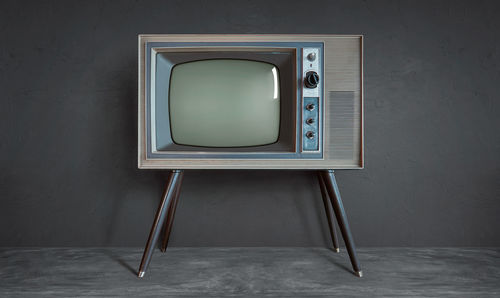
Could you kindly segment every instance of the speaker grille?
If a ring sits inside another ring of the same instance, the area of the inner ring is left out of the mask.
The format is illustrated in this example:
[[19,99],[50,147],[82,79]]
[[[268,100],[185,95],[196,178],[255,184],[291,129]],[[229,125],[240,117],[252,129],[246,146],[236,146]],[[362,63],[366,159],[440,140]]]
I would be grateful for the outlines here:
[[342,160],[348,163],[358,164],[360,157],[360,104],[355,101],[355,92],[349,91],[330,91],[328,94],[329,115],[327,115],[329,122],[328,128],[329,130],[329,137],[328,141],[329,147],[329,159]]

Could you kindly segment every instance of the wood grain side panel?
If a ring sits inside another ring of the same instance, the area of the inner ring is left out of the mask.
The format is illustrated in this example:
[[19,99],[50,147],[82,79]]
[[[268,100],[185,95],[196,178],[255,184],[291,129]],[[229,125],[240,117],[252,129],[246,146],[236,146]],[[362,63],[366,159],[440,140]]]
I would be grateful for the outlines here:
[[[362,79],[362,36],[354,36],[356,37],[336,38],[329,38],[325,40],[325,92],[324,96],[325,102],[325,146],[324,151],[325,157],[325,161],[331,161],[335,160],[337,164],[349,165],[354,168],[363,166],[363,147],[362,120],[363,116]],[[342,101],[342,96],[331,96],[331,92],[352,92],[354,96],[352,104],[352,109],[346,109],[350,104]],[[342,120],[352,121],[352,130],[349,131],[338,121],[340,116]],[[348,147],[352,152],[347,159],[345,150],[350,139],[352,144]]]

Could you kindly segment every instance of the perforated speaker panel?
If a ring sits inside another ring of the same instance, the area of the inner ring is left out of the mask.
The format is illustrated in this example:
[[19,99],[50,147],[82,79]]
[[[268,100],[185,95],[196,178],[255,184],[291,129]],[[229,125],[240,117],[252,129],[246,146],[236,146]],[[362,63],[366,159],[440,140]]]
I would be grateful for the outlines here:
[[328,107],[326,116],[329,120],[328,126],[329,136],[327,145],[329,154],[328,159],[337,160],[347,164],[359,164],[360,160],[360,144],[361,140],[360,135],[360,103],[357,99],[356,93],[352,91],[329,91],[327,94]]

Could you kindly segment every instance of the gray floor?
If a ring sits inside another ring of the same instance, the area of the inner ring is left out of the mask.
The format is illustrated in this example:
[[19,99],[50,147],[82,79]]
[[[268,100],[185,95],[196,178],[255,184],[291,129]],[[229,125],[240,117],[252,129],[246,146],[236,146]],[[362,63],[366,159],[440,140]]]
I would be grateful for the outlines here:
[[0,297],[114,296],[220,297],[224,296],[263,297],[316,297],[320,296],[361,297],[500,297],[500,248],[360,248],[358,252],[364,275],[363,279],[352,275],[347,254],[343,249],[339,255],[326,248],[168,248],[166,255],[156,250],[151,266],[143,279],[138,279],[135,274],[143,250],[136,248],[87,248],[83,249],[67,248],[20,249],[6,248],[0,250]]

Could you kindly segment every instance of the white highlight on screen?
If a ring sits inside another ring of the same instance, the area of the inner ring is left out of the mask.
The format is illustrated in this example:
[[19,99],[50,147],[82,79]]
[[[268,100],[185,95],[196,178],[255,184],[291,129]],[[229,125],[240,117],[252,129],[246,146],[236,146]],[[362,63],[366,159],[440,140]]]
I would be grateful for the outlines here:
[[276,99],[278,98],[278,80],[276,67],[273,67],[272,70],[274,82],[274,94],[273,98]]

